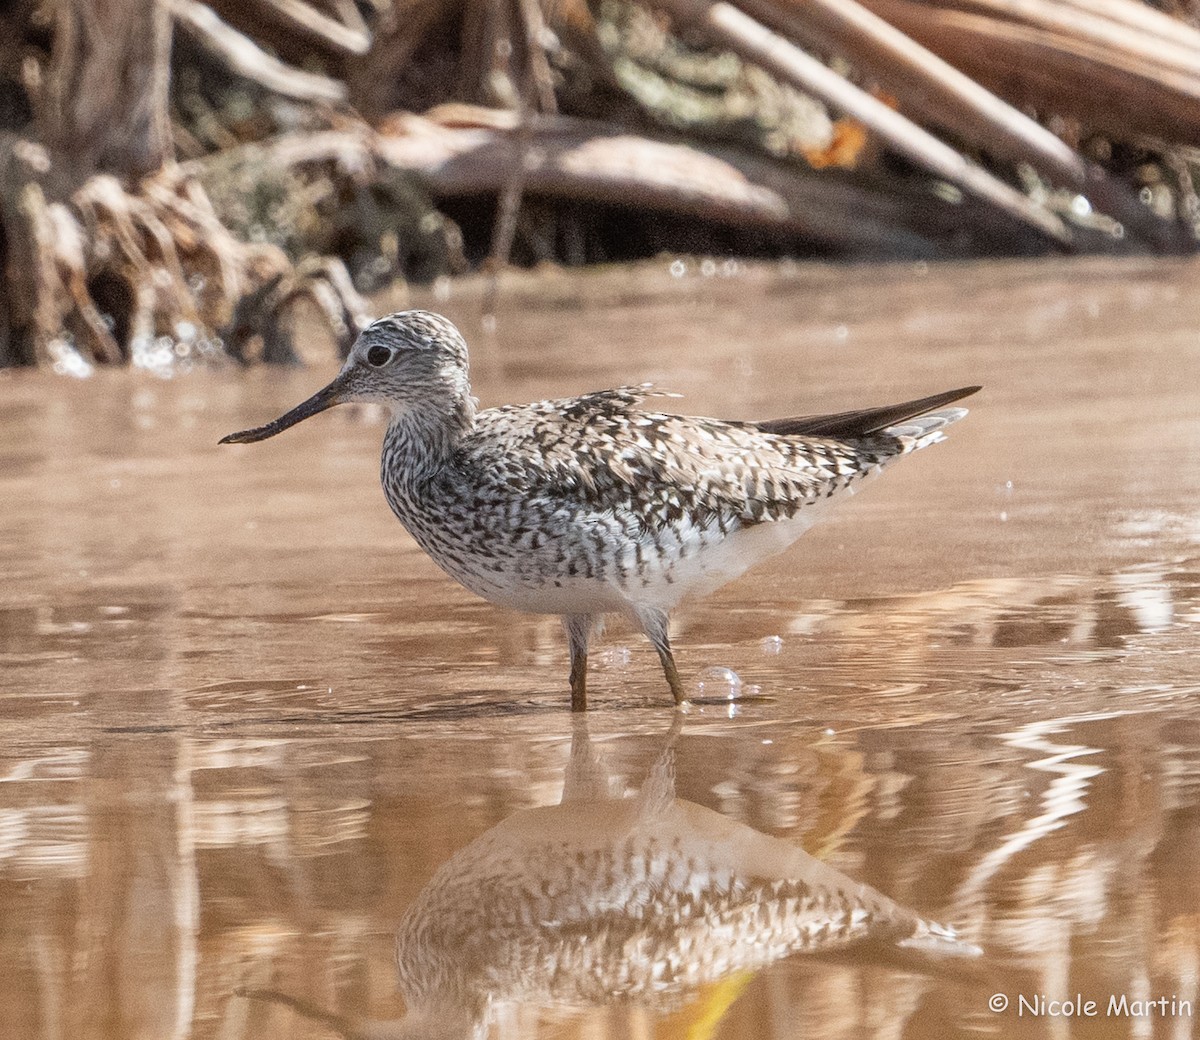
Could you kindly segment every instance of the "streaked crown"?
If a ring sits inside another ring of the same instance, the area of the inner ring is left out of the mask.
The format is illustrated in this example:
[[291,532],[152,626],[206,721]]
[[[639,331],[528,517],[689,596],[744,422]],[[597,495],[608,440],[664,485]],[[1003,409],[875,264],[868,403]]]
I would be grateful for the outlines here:
[[343,368],[349,399],[381,401],[395,407],[428,405],[440,411],[456,411],[469,395],[467,346],[457,328],[447,319],[429,311],[411,310],[391,314],[374,322],[363,331],[352,348]]

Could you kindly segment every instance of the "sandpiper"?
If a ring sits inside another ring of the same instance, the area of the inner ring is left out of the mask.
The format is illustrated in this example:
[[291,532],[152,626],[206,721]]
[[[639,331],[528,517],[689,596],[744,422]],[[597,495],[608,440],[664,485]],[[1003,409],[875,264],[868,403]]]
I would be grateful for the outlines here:
[[415,309],[380,318],[362,332],[336,379],[309,399],[266,426],[228,435],[221,444],[262,441],[340,402],[377,402],[392,413],[382,447],[381,478],[387,501],[403,525],[440,567],[470,590],[499,606],[562,616],[570,652],[571,709],[585,710],[588,641],[606,613],[621,613],[638,625],[655,647],[677,705],[688,699],[671,653],[668,614],[683,598],[708,594],[794,542],[820,515],[820,506],[904,454],[942,440],[944,427],[966,415],[966,409],[945,407],[979,390],[968,387],[896,405],[825,415],[748,422],[673,415],[646,406],[658,393],[649,385],[616,388],[569,398],[478,411],[468,380],[468,347],[456,327],[441,315]]

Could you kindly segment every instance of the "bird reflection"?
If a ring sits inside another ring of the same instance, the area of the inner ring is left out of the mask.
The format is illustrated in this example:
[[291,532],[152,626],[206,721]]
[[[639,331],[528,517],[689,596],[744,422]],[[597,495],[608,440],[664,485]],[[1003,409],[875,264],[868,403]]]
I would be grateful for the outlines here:
[[340,1031],[346,1036],[480,1040],[496,1025],[505,1036],[506,1007],[581,1009],[619,1003],[670,1013],[707,987],[794,954],[862,956],[864,960],[926,970],[975,960],[982,951],[943,928],[814,858],[791,842],[770,836],[675,795],[674,748],[682,720],[677,719],[650,774],[635,797],[621,797],[589,739],[586,720],[576,720],[561,804],[517,811],[444,862],[403,916],[395,940],[400,989],[409,1012],[403,1020]]

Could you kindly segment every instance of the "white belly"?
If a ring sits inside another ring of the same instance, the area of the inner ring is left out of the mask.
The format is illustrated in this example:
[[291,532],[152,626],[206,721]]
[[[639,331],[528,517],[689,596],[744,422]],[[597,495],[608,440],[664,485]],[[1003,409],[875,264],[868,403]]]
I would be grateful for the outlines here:
[[716,528],[684,528],[657,553],[644,546],[641,566],[628,568],[625,577],[614,574],[602,579],[570,575],[508,571],[501,573],[438,559],[444,570],[472,592],[499,606],[526,612],[554,614],[599,614],[617,612],[632,615],[642,606],[670,611],[683,600],[706,596],[759,563],[784,551],[825,513],[825,501],[805,508],[790,520],[760,523],[722,535]]

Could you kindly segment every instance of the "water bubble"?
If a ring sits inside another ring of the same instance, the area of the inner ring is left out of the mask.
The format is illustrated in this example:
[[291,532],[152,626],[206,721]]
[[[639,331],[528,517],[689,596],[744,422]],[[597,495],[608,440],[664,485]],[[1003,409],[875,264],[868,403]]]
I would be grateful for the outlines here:
[[773,656],[781,653],[783,646],[783,639],[778,635],[772,635],[763,639],[760,644],[761,649],[764,654]]
[[700,272],[703,277],[713,277],[717,272],[717,265],[715,261],[710,258],[705,258],[700,265]]
[[731,700],[737,699],[742,694],[742,681],[735,671],[725,667],[715,666],[708,668],[701,672],[695,684],[697,695],[708,699]]
[[685,276],[687,272],[687,264],[681,259],[677,259],[671,263],[669,270],[671,275],[676,278],[681,278]]

